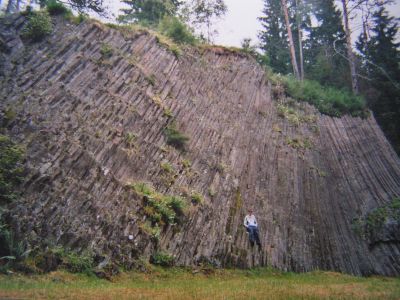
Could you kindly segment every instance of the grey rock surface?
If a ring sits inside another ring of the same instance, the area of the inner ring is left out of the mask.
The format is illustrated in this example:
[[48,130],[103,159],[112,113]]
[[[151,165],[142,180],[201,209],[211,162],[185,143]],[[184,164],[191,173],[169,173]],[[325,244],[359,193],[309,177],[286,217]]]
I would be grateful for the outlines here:
[[[27,148],[27,179],[22,187],[23,198],[10,206],[14,229],[33,247],[47,243],[57,244],[79,250],[90,248],[99,256],[129,265],[141,258],[148,259],[158,248],[174,255],[177,265],[193,265],[205,261],[216,266],[232,266],[247,267],[271,265],[282,270],[305,271],[318,269],[340,271],[355,274],[400,275],[400,242],[392,239],[390,243],[378,242],[373,248],[352,229],[352,220],[400,195],[400,161],[372,116],[364,120],[348,116],[334,118],[323,115],[307,104],[291,103],[277,86],[272,85],[262,68],[252,59],[243,54],[218,47],[185,48],[178,58],[154,36],[144,31],[122,32],[90,20],[76,26],[62,19],[54,20],[55,32],[42,42],[33,44],[20,39],[21,17],[11,19],[0,21],[1,50],[0,59],[0,110],[12,109],[17,115],[7,126],[7,133]],[[194,191],[203,195],[204,204],[190,205],[182,225],[164,225],[158,243],[141,228],[147,219],[143,211],[143,198],[126,186],[135,182],[149,182],[158,192],[183,196]],[[259,223],[263,249],[251,248],[242,222],[248,207],[253,207]],[[167,145],[164,131],[174,118],[179,130],[190,138],[186,153]],[[301,118],[299,122],[279,113],[279,105],[291,105]],[[101,48],[104,43],[113,49],[111,57],[102,57]],[[167,161],[173,168],[173,174],[167,174],[159,165]],[[125,137],[129,134],[135,137],[130,144]]]

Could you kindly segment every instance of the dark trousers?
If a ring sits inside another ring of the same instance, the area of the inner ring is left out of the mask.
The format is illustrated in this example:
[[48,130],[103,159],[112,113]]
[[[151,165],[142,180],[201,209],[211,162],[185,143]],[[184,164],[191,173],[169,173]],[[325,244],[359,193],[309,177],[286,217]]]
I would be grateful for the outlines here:
[[248,226],[247,229],[249,233],[249,237],[251,245],[254,245],[255,241],[260,247],[261,243],[259,237],[259,233],[258,228],[257,226]]

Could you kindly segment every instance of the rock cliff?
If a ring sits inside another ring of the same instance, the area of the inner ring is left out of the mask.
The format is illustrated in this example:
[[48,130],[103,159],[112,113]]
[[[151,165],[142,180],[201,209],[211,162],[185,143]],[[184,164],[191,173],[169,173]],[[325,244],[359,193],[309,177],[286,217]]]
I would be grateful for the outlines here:
[[[366,119],[349,117],[335,118],[321,115],[314,107],[288,99],[279,85],[273,85],[261,67],[248,55],[218,47],[187,47],[180,50],[165,44],[154,35],[142,30],[117,30],[93,21],[86,21],[77,26],[58,18],[52,34],[39,44],[23,41],[19,35],[25,19],[22,15],[0,21],[1,52],[0,86],[1,106],[4,129],[14,140],[27,146],[26,180],[21,188],[22,198],[9,206],[13,229],[32,247],[47,244],[58,244],[80,251],[89,247],[98,257],[107,257],[128,265],[141,258],[147,259],[160,249],[174,256],[177,265],[190,265],[207,262],[217,265],[247,267],[270,265],[284,270],[305,271],[317,269],[332,270],[364,275],[373,274],[396,275],[400,274],[400,248],[398,220],[388,218],[377,230],[373,237],[363,234],[368,215],[400,195],[400,161],[372,116]],[[158,207],[148,205],[150,196],[143,189],[151,186],[157,195],[177,195],[187,200],[187,206],[177,222],[163,222],[154,217]],[[263,249],[251,248],[242,222],[248,207],[253,207],[259,222]],[[190,138],[185,145],[168,142],[168,131]],[[143,190],[133,188],[141,184]]]

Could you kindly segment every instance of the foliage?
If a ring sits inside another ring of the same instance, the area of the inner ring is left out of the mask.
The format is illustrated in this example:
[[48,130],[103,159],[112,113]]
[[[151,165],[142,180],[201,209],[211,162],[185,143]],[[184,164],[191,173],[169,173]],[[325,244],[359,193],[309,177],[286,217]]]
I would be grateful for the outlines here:
[[69,14],[67,15],[68,19],[68,20],[77,25],[79,25],[80,24],[86,20],[87,20],[88,16],[82,13],[80,13],[76,16],[72,15],[74,14]]
[[206,40],[210,43],[214,35],[217,31],[212,28],[216,21],[221,18],[225,15],[228,9],[224,1],[225,0],[193,0],[191,4],[186,7],[187,15],[187,19],[191,19],[194,27],[196,27],[202,31],[201,36],[202,39]]
[[323,87],[318,82],[309,80],[299,81],[290,76],[278,76],[279,80],[284,84],[286,92],[293,98],[297,100],[301,100],[309,103],[313,105],[322,113],[331,116],[339,117],[345,114],[350,114],[353,116],[359,116],[363,117],[367,116],[365,105],[363,98],[355,95],[350,92],[345,90],[341,90],[331,87]]
[[[77,11],[81,14],[87,13],[87,12],[91,11],[96,13],[102,16],[106,16],[103,0],[65,0],[67,1],[62,1],[62,4],[64,4],[71,8],[72,10]],[[35,1],[40,3],[40,7],[43,8],[52,2],[61,2],[57,0],[36,0],[38,1]]]
[[136,134],[132,133],[133,132],[128,132],[127,134],[126,132],[125,138],[124,140],[128,147],[133,147],[135,144],[135,142],[137,138]]
[[4,112],[2,125],[3,127],[7,127],[15,118],[16,117],[16,113],[11,107],[7,107],[9,108],[4,109]]
[[53,28],[52,22],[48,12],[46,11],[39,11],[33,12],[28,16],[28,21],[26,25],[22,31],[22,37],[30,39],[35,42],[40,41],[47,35],[51,33]]
[[0,134],[0,205],[3,205],[12,201],[16,199],[17,195],[15,189],[18,184],[22,182],[23,178],[23,172],[22,161],[24,154],[24,152],[22,148],[11,141],[12,140],[8,137]]
[[251,45],[251,38],[244,38],[241,42],[241,51],[245,53],[249,54],[255,57],[259,56],[258,55],[256,50],[257,48],[257,47],[253,45]]
[[167,144],[172,146],[179,150],[184,151],[185,151],[187,141],[190,139],[182,133],[176,128],[176,124],[174,123],[173,123],[168,126],[167,127],[164,132],[167,140]]
[[162,225],[167,224],[172,224],[179,223],[184,215],[184,211],[187,205],[186,201],[179,196],[169,195],[165,195],[157,192],[149,185],[145,183],[136,183],[131,185],[136,192],[144,196],[145,196],[145,200],[144,213],[151,221],[154,224]]
[[369,39],[363,34],[361,34],[357,43],[357,47],[361,54],[361,58],[363,62],[362,69],[364,73],[364,79],[366,76],[369,80],[363,83],[368,105],[372,110],[379,124],[394,147],[398,154],[400,154],[400,73],[400,44],[396,39],[398,31],[398,20],[389,16],[387,11],[383,7],[373,14],[373,25]]
[[263,29],[259,34],[259,38],[261,42],[261,50],[264,52],[262,57],[260,57],[260,63],[267,64],[276,72],[286,74],[290,69],[290,61],[287,39],[287,34],[285,29],[285,25],[284,17],[282,12],[280,0],[265,0],[264,3],[263,16],[259,18]]
[[164,172],[169,173],[174,173],[175,171],[173,167],[170,163],[166,162],[162,162],[160,165],[161,168]]
[[63,15],[72,14],[70,10],[62,3],[56,0],[51,0],[46,3],[46,8],[49,14],[52,15]]
[[101,55],[105,58],[109,58],[113,55],[113,51],[114,51],[111,45],[110,45],[106,43],[102,43],[100,50]]
[[129,7],[120,10],[124,13],[118,17],[118,20],[123,23],[139,23],[146,26],[155,26],[162,20],[164,16],[173,16],[175,15],[180,4],[180,1],[174,0],[121,0]]
[[62,262],[61,265],[69,271],[73,273],[84,273],[88,274],[92,273],[92,270],[94,266],[94,261],[92,253],[88,251],[81,253],[74,252],[69,250],[62,247],[57,247],[52,250],[55,254],[59,256]]
[[[313,15],[318,22],[318,26],[310,28],[310,36],[309,47],[305,50],[306,69],[306,73],[309,79],[318,81],[320,84],[333,86],[341,88],[345,87],[349,87],[350,78],[348,62],[341,56],[346,53],[345,42],[346,44],[345,34],[342,23],[342,18],[340,10],[336,7],[333,0],[326,0],[312,2]],[[342,55],[338,54],[337,52],[341,53]]]
[[196,192],[193,192],[191,195],[191,199],[193,203],[198,204],[202,204],[204,200],[203,201],[203,196],[200,194]]
[[191,44],[191,45],[195,44],[196,40],[193,34],[189,28],[176,17],[165,16],[160,22],[158,26],[158,31],[163,34],[172,39],[175,43],[184,44]]
[[161,234],[161,230],[157,223],[153,226],[147,222],[144,223],[139,225],[140,228],[146,233],[152,237],[155,241],[159,241],[160,236]]
[[356,234],[363,238],[371,236],[382,228],[388,219],[392,219],[400,223],[400,198],[394,198],[392,201],[385,205],[376,208],[371,211],[364,217],[355,218],[352,223],[352,227]]
[[151,257],[150,262],[153,264],[162,266],[167,267],[172,267],[174,264],[174,257],[165,252],[155,252]]
[[136,183],[131,186],[136,192],[142,195],[144,195],[148,196],[154,194],[155,192],[154,188],[148,184],[143,182],[138,182],[140,183]]

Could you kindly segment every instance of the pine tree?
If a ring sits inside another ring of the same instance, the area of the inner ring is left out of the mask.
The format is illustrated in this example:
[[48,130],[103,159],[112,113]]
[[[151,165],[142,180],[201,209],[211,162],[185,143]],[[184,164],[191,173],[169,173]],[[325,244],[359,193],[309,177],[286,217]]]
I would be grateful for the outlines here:
[[308,1],[312,6],[318,26],[311,28],[310,39],[310,46],[306,53],[307,69],[308,77],[318,81],[322,84],[327,85],[332,85],[338,87],[349,87],[350,77],[348,73],[349,66],[345,56],[346,54],[346,38],[342,23],[341,12],[335,7],[334,0],[326,0],[322,1]]
[[371,30],[371,37],[368,41],[363,33],[356,44],[364,62],[364,69],[369,79],[367,85],[368,89],[366,93],[368,104],[374,113],[378,122],[387,136],[394,146],[398,154],[400,154],[400,69],[400,43],[396,43],[396,36],[398,29],[398,24],[393,17],[389,17],[387,12],[383,7],[373,14],[373,27]]
[[270,66],[276,72],[285,74],[290,72],[291,69],[290,58],[285,27],[285,22],[281,6],[280,0],[265,0],[264,2],[263,17],[258,18],[261,22],[263,29],[260,33],[259,37],[261,42],[261,48],[264,53],[264,62]]

